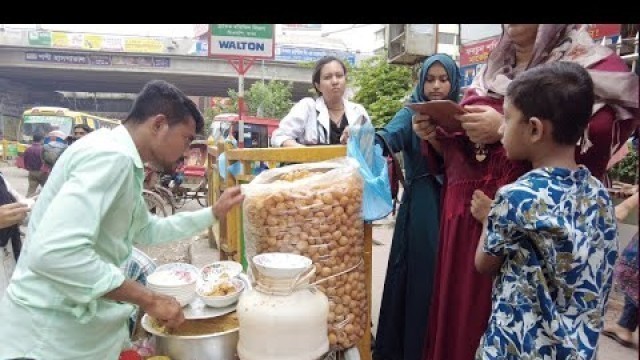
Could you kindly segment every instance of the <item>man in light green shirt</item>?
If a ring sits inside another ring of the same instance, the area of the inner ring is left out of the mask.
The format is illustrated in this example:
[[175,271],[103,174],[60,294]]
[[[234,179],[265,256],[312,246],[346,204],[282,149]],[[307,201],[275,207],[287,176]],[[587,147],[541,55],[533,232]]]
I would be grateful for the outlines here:
[[132,280],[126,280],[120,266],[131,255],[133,242],[148,244],[178,240],[197,234],[212,224],[215,218],[224,216],[230,208],[242,202],[243,198],[238,187],[227,190],[213,207],[163,218],[150,215],[141,196],[144,174],[143,161],[168,168],[180,157],[204,125],[202,116],[193,102],[174,86],[163,81],[152,81],[146,85],[138,96],[124,124],[112,130],[103,129],[93,132],[69,147],[58,160],[32,212],[25,245],[10,284],[0,303],[0,359],[27,358],[37,360],[113,360],[117,359],[128,338],[127,320],[135,305],[172,328],[184,321],[182,309],[175,298],[154,293]]

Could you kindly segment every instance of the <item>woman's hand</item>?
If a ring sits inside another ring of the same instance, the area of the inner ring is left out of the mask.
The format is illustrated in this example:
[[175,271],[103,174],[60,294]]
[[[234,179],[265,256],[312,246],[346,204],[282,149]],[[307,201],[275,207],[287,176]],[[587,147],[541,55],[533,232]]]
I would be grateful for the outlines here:
[[430,121],[430,116],[422,114],[417,113],[413,115],[412,120],[413,128],[416,133],[421,139],[429,141],[430,139],[434,139],[436,134],[436,125]]
[[502,123],[503,115],[491,107],[483,105],[470,105],[463,108],[469,112],[462,115],[456,115],[456,118],[461,121],[462,127],[471,141],[477,144],[492,144],[499,141],[502,137],[499,133],[499,129]]
[[340,143],[344,145],[346,145],[348,141],[350,134],[350,130],[348,125],[347,127],[345,127],[342,134],[340,138]]
[[487,219],[490,211],[493,200],[486,195],[483,191],[479,190],[475,190],[472,196],[471,205],[470,211],[475,219],[482,223]]
[[413,129],[416,134],[422,139],[428,141],[438,154],[442,154],[441,144],[436,137],[436,125],[431,121],[429,116],[427,115],[416,113],[412,118]]
[[16,202],[16,203],[7,204],[0,206],[0,228],[4,228],[21,223],[26,217],[29,210],[28,205],[21,203]]

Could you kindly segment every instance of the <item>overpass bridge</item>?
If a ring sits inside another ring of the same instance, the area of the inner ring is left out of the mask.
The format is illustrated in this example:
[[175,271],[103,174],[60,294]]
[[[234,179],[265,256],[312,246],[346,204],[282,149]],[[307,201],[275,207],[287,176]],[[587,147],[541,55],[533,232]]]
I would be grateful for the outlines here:
[[[110,36],[112,44],[115,38],[125,45],[118,48],[104,46],[108,35],[90,35],[92,40],[100,36],[102,47],[88,46],[89,34],[47,32],[28,30],[4,29],[0,33],[0,78],[16,82],[36,91],[107,92],[112,93],[137,93],[148,80],[162,79],[173,83],[190,96],[227,96],[229,89],[238,89],[237,73],[226,60],[207,57],[202,40],[121,36]],[[245,74],[245,89],[249,88],[254,81],[275,79],[294,82],[292,91],[294,101],[310,94],[312,69],[293,62],[264,60],[255,62],[252,68]],[[128,51],[126,44],[135,40],[138,47],[129,46],[134,52]],[[43,33],[47,33],[48,44],[40,42]],[[80,35],[85,39],[73,44]],[[65,41],[60,41],[62,34],[66,37]]]

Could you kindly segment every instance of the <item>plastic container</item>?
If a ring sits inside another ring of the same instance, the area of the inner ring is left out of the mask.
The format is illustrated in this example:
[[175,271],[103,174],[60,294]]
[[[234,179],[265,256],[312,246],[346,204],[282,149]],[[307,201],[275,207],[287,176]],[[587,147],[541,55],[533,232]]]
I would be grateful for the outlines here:
[[316,360],[329,351],[329,343],[327,333],[327,318],[329,310],[329,303],[326,295],[308,283],[315,273],[315,267],[309,266],[304,273],[287,278],[274,278],[265,276],[256,268],[252,266],[252,274],[257,282],[252,290],[246,291],[241,295],[237,308],[237,313],[240,325],[238,348],[238,355],[241,360]]

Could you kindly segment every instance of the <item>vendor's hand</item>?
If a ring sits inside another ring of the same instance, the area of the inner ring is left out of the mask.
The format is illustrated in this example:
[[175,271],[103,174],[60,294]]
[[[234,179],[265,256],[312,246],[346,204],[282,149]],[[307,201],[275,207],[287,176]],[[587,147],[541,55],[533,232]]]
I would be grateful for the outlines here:
[[490,211],[493,200],[490,198],[480,190],[475,190],[472,196],[471,205],[470,209],[472,214],[475,219],[482,223],[486,220]]
[[28,205],[21,203],[16,202],[16,203],[7,204],[0,206],[0,229],[4,228],[21,223],[26,217],[29,210]]
[[153,293],[151,300],[148,304],[141,306],[142,310],[150,316],[156,319],[163,325],[169,328],[175,328],[182,324],[185,320],[183,311],[181,306],[175,297],[168,296],[163,294]]
[[470,105],[463,108],[469,112],[467,113],[454,116],[462,122],[462,127],[471,141],[477,144],[492,144],[499,141],[502,138],[498,131],[502,123],[503,115],[491,107],[483,105]]
[[350,130],[348,125],[344,130],[340,138],[340,143],[344,145],[346,145],[348,141],[350,134]]
[[240,204],[244,200],[244,196],[241,192],[240,186],[235,186],[224,191],[221,196],[212,208],[214,216],[219,219],[225,216],[230,209],[236,205]]
[[412,117],[413,129],[415,132],[421,139],[429,141],[435,139],[436,131],[436,125],[431,122],[429,116],[427,115],[417,113]]

